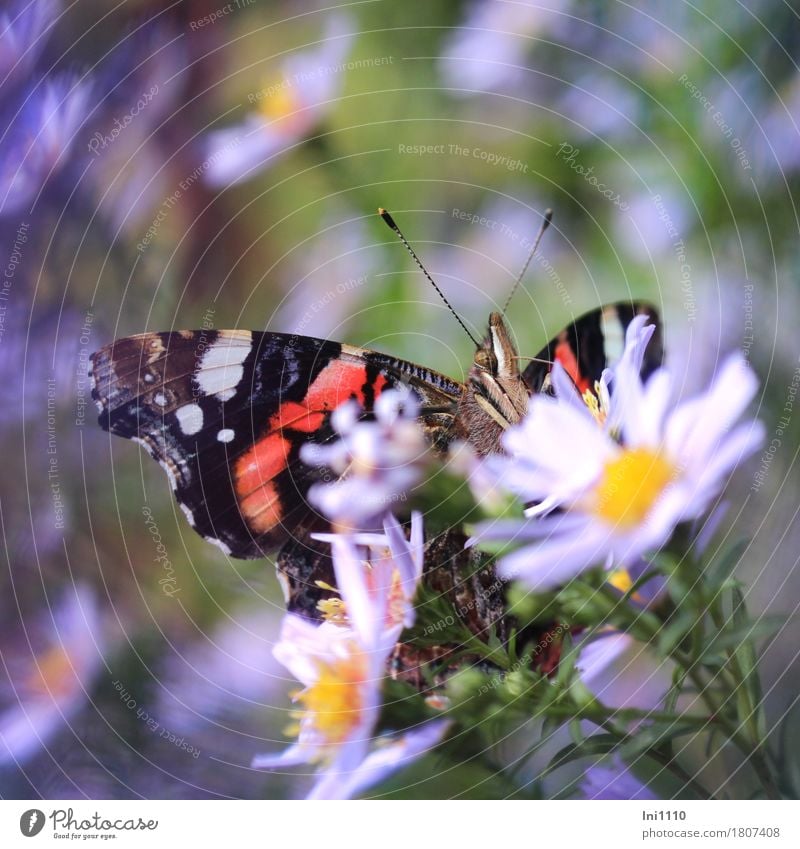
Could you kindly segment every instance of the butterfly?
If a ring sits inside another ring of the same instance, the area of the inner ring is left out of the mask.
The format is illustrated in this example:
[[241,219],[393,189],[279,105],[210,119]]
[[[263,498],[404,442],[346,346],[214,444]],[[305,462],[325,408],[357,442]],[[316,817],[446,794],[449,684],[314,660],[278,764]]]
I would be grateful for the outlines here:
[[[591,390],[609,362],[621,352],[625,329],[636,314],[646,313],[657,326],[641,371],[645,377],[659,365],[662,355],[657,313],[653,307],[637,300],[599,308],[578,318],[554,337],[524,369],[502,312],[491,313],[485,338],[475,341],[476,352],[464,383],[424,366],[386,354],[337,342],[292,334],[238,330],[199,330],[145,333],[118,339],[92,355],[89,375],[102,429],[140,443],[165,470],[178,503],[195,531],[234,558],[261,558],[320,526],[321,518],[307,502],[308,490],[326,471],[301,462],[300,447],[307,442],[325,443],[335,437],[330,422],[332,412],[345,401],[355,398],[368,418],[379,395],[389,389],[405,387],[419,398],[419,420],[433,448],[443,453],[454,439],[467,441],[480,456],[500,451],[502,433],[524,416],[532,393],[549,392],[552,364],[559,360],[580,393]],[[388,212],[379,210],[449,307],[449,303],[425,269]],[[519,283],[550,219],[547,215],[519,278]]]

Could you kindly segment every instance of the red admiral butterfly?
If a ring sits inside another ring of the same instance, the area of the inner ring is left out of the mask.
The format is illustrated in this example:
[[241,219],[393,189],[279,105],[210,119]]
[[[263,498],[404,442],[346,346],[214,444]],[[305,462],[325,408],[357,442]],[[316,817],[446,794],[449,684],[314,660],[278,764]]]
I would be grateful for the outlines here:
[[[501,432],[524,416],[531,393],[548,391],[551,362],[559,359],[581,392],[592,388],[606,366],[610,337],[618,340],[620,353],[625,329],[635,314],[645,312],[657,323],[656,311],[645,303],[631,302],[598,309],[577,319],[550,341],[523,371],[502,313],[491,313],[487,335],[479,344],[465,384],[428,368],[384,354],[326,340],[280,333],[234,330],[146,333],[120,339],[91,355],[92,395],[100,411],[99,422],[106,431],[140,442],[165,469],[180,506],[196,531],[234,558],[260,558],[320,524],[320,518],[305,500],[309,488],[324,471],[301,463],[299,449],[305,441],[324,442],[333,437],[329,415],[341,403],[354,397],[369,416],[378,395],[389,387],[408,386],[420,399],[420,420],[434,447],[443,452],[452,440],[465,439],[480,455],[498,451]],[[648,373],[660,364],[661,345],[658,331],[650,344],[643,370]],[[387,211],[379,212],[447,303]],[[517,283],[522,277],[550,220],[549,211]]]

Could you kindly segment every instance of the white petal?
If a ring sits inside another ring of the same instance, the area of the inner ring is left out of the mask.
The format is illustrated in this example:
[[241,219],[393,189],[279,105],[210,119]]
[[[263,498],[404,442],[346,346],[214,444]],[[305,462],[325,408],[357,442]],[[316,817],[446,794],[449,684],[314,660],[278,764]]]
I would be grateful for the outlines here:
[[729,357],[722,365],[718,375],[709,391],[700,397],[681,404],[670,417],[666,429],[666,446],[672,456],[684,458],[690,463],[694,461],[705,461],[709,454],[715,450],[723,435],[730,429],[746,408],[758,388],[757,378],[738,352]]
[[698,486],[717,486],[723,477],[734,470],[740,462],[746,459],[763,444],[765,437],[765,426],[758,420],[753,422],[741,424],[723,439],[722,443],[711,456],[706,464],[691,470]]
[[577,387],[566,371],[560,361],[556,360],[551,370],[550,376],[558,401],[568,405],[572,407],[583,415],[587,416],[592,419],[591,413],[584,400],[583,400]]
[[367,649],[376,645],[386,617],[387,592],[385,587],[381,587],[382,592],[370,593],[366,567],[351,540],[345,535],[335,535],[332,541],[332,554],[337,587],[345,604],[350,624],[359,636],[362,645]]
[[353,798],[369,788],[428,752],[440,743],[446,732],[449,724],[446,720],[435,720],[427,723],[417,730],[408,732],[386,745],[380,746],[370,753],[355,771],[340,781],[339,794],[338,798]]
[[400,578],[404,593],[407,598],[412,598],[416,590],[416,586],[421,575],[422,559],[420,550],[415,553],[407,540],[399,523],[393,515],[388,514],[384,521],[384,526],[394,562],[400,574]]
[[636,708],[642,710],[656,709],[661,705],[671,684],[674,662],[660,658],[645,644],[637,641],[627,634],[616,632],[610,632],[596,636],[581,649],[576,664],[583,682],[602,703],[614,708]]
[[306,798],[310,800],[335,800],[348,798],[343,792],[349,777],[359,769],[366,758],[370,742],[369,737],[365,736],[361,738],[347,741],[340,745],[339,751],[331,764],[318,773],[317,780]]
[[280,640],[273,649],[273,656],[292,673],[294,677],[306,686],[311,686],[316,682],[318,675],[318,658],[331,658],[333,651],[333,644],[335,640],[341,641],[346,635],[342,630],[310,622],[294,614],[286,614],[282,623]]
[[255,769],[273,769],[286,766],[295,766],[308,763],[313,753],[308,748],[294,744],[281,752],[274,754],[261,754],[254,757],[251,763],[251,767]]
[[654,449],[658,448],[662,442],[666,412],[671,400],[672,382],[670,374],[664,369],[660,369],[652,375],[644,388],[643,397],[643,403],[640,413],[641,418],[637,445],[648,447]]
[[566,583],[589,567],[601,564],[605,560],[612,538],[607,531],[593,527],[587,519],[584,533],[578,536],[556,533],[538,545],[528,546],[502,558],[498,564],[498,575],[509,580],[520,580],[533,590],[546,591]]

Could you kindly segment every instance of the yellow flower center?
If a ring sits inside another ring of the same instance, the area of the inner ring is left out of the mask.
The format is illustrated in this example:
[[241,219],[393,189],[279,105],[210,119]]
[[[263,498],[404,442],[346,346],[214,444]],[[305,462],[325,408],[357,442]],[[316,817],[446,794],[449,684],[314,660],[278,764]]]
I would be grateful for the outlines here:
[[32,671],[26,683],[30,691],[39,695],[51,694],[56,697],[65,697],[75,685],[75,675],[70,657],[62,646],[53,646],[37,659],[36,666]]
[[637,448],[623,451],[619,456],[606,464],[601,480],[595,490],[595,512],[603,519],[613,524],[628,527],[641,523],[675,476],[676,468],[658,453],[646,448]]
[[341,626],[346,626],[348,623],[348,616],[345,604],[343,600],[338,598],[329,598],[318,601],[316,606],[322,615],[323,620]]
[[603,425],[607,416],[607,412],[603,407],[599,399],[600,395],[599,383],[595,382],[595,392],[588,389],[584,392],[582,397],[591,414],[598,424]]
[[329,663],[320,663],[318,681],[298,695],[298,699],[304,706],[304,718],[309,719],[324,738],[330,743],[335,744],[345,740],[359,720],[363,703],[362,690],[366,680],[366,665],[364,655],[357,654]]

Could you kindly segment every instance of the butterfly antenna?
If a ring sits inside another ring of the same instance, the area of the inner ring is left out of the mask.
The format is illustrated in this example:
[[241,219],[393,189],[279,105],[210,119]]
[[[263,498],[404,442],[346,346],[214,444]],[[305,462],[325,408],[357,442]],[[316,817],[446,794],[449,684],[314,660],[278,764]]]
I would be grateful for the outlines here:
[[524,264],[515,281],[507,298],[501,314],[505,315],[512,299],[525,274],[545,232],[552,221],[553,211],[548,208],[544,214],[544,218],[537,236]]
[[383,208],[379,208],[378,212],[383,220],[397,235],[417,265],[442,299],[448,308],[467,334],[473,343],[477,348],[481,347],[479,342],[475,338],[450,303],[442,291],[422,263],[411,246],[398,227],[389,212]]

